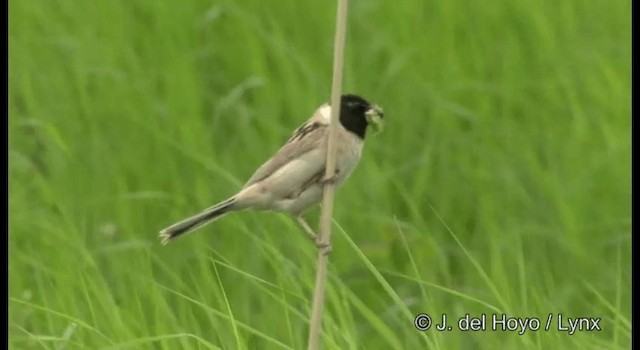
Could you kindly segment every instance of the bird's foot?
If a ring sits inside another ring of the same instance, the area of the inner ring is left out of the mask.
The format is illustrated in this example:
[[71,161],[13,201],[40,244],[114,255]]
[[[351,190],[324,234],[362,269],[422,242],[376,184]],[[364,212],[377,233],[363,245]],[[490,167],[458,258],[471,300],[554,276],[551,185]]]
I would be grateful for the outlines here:
[[319,239],[316,239],[315,244],[319,251],[324,255],[328,255],[330,254],[332,250],[332,246],[331,243],[324,242],[320,242]]
[[311,228],[306,221],[302,216],[296,216],[296,220],[306,234],[309,239],[314,242],[315,246],[321,251],[323,255],[328,255],[332,252],[332,247],[330,243],[321,242],[319,237]]
[[322,177],[321,182],[323,185],[334,184],[338,181],[337,180],[339,174],[339,170],[337,168],[332,176],[327,176],[326,174]]

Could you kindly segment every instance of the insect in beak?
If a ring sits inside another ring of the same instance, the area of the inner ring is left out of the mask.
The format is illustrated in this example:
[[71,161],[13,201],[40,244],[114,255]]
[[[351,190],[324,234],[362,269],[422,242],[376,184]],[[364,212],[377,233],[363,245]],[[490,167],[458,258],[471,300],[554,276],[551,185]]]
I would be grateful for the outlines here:
[[365,117],[369,126],[371,127],[375,134],[382,132],[384,125],[383,115],[384,115],[382,108],[376,105],[365,112]]

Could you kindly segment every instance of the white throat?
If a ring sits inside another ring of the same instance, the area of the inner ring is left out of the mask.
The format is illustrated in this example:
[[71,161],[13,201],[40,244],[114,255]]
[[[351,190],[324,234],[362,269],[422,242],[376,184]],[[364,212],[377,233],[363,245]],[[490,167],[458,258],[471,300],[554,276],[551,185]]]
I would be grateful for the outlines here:
[[324,106],[319,109],[320,114],[327,123],[330,123],[331,117],[331,107],[330,105],[326,105]]

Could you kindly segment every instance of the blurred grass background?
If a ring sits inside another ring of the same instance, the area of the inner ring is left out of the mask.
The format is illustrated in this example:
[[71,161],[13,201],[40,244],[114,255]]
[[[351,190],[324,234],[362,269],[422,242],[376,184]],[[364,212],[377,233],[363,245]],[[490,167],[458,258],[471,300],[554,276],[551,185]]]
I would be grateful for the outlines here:
[[[164,248],[157,240],[157,230],[234,193],[251,174],[317,106],[329,99],[335,7],[334,2],[195,0],[180,3],[163,0],[112,1],[26,0],[9,3],[9,307],[9,347],[20,349],[305,349],[315,270],[315,250],[287,215],[249,212],[234,214]],[[351,1],[350,7],[344,90],[360,94],[385,107],[386,132],[368,139],[361,164],[336,197],[333,248],[322,340],[325,349],[456,349],[536,348],[615,349],[631,346],[630,66],[630,1],[567,1]],[[413,316],[420,312],[454,320],[465,315],[497,314],[540,318],[543,329],[548,313],[570,317],[602,317],[600,332],[558,332],[556,318],[549,332],[420,332],[413,327]]]

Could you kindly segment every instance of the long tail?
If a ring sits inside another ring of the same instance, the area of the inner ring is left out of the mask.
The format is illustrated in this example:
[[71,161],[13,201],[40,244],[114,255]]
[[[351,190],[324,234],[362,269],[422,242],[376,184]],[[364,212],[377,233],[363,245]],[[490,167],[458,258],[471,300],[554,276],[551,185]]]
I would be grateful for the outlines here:
[[160,237],[162,244],[165,244],[179,236],[192,231],[205,225],[223,216],[232,210],[236,201],[233,197],[222,202],[204,210],[200,213],[180,221],[160,231]]

